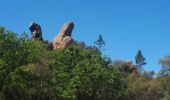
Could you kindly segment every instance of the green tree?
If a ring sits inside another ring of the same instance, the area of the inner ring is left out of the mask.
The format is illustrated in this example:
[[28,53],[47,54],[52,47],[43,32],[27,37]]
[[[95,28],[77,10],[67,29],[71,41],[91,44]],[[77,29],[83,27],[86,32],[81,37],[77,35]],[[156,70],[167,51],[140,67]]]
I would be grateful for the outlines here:
[[52,93],[48,91],[52,91],[46,88],[51,86],[50,79],[48,64],[50,60],[49,53],[43,43],[39,41],[29,40],[24,36],[19,37],[16,33],[5,30],[5,28],[1,27],[0,28],[0,88],[1,94],[5,96],[5,100],[43,100],[42,97],[46,100],[50,100],[52,99],[47,99],[49,94],[51,98]]
[[161,83],[161,87],[164,91],[163,90],[164,96],[165,97],[161,100],[170,100],[170,84],[169,86],[170,82],[170,76],[162,76],[164,77],[159,77],[160,80],[159,80]]
[[[33,40],[28,39],[24,32],[20,37],[16,33],[5,30],[6,29],[0,26],[0,99],[5,100],[169,100],[170,96],[170,80],[169,76],[164,76],[156,78],[153,78],[153,72],[146,71],[140,75],[136,73],[136,69],[132,62],[128,61],[113,61],[106,56],[102,56],[100,51],[94,47],[86,46],[85,43],[76,43],[67,47],[64,49],[59,49],[52,51],[48,51],[45,44],[39,41]],[[137,66],[140,67],[146,64],[145,59],[142,54],[140,50],[139,50],[135,58]],[[160,60],[160,64],[169,68],[170,62],[169,57],[164,57],[166,58]],[[101,49],[103,45],[98,47]],[[103,40],[102,38],[97,40]],[[98,36],[101,38],[103,36]]]
[[43,43],[39,41],[27,39],[25,33],[20,37],[15,33],[5,30],[5,28],[0,28],[0,87],[1,85],[0,92],[0,98],[4,98],[7,100],[54,100],[58,99],[61,100],[65,99],[80,100],[88,100],[86,99],[95,100],[101,100],[105,99],[112,100],[117,100],[124,96],[128,94],[127,86],[123,80],[123,75],[121,71],[117,68],[111,67],[110,60],[106,57],[102,57],[101,53],[97,50],[93,48],[89,47],[85,45],[72,45],[66,48],[53,51],[48,51]]
[[130,73],[132,74],[127,75],[126,80],[128,84],[130,93],[127,99],[125,100],[163,100],[164,96],[164,89],[161,88],[161,82],[159,78],[154,79],[146,78],[134,73]]
[[5,99],[8,100],[50,100],[54,99],[53,90],[51,80],[50,71],[47,67],[43,66],[43,68],[41,65],[37,64],[29,64],[29,65],[18,67],[20,68],[15,69],[15,71],[9,74],[7,79],[5,81],[5,85],[4,85],[2,90],[5,96]]
[[87,49],[80,46],[74,45],[68,47],[67,48],[54,51],[52,55],[53,55],[54,59],[51,64],[50,66],[53,70],[53,80],[55,83],[55,89],[58,99],[62,99],[67,100],[67,99],[80,100],[105,100],[103,99],[110,100],[117,100],[122,96],[126,96],[127,92],[127,88],[125,83],[122,79],[123,75],[118,69],[114,68],[110,68],[107,61],[103,58],[99,52],[92,49]]
[[138,51],[135,57],[136,66],[139,72],[141,73],[143,69],[141,68],[146,64],[145,59],[146,58],[144,58],[142,53],[141,50],[138,50]]
[[103,39],[101,33],[98,38],[95,42],[95,44],[98,46],[99,52],[104,45],[105,45],[105,41]]
[[[48,64],[50,60],[49,53],[41,42],[32,40],[19,40],[20,42],[19,46],[15,52],[18,53],[14,56],[16,57],[10,58],[11,56],[10,54],[7,58],[5,55],[7,54],[5,51],[4,54],[4,60],[1,60],[0,67],[2,69],[0,72],[1,78],[2,80],[0,81],[1,83],[2,88],[1,90],[4,94],[6,99],[9,100],[51,100],[53,92],[50,92],[53,90],[49,87],[51,86],[50,73],[49,75],[50,69],[48,68]],[[10,59],[11,61],[11,63],[6,62]],[[13,52],[15,55],[14,51],[11,50],[11,51],[7,53]],[[10,65],[14,63],[16,65]]]

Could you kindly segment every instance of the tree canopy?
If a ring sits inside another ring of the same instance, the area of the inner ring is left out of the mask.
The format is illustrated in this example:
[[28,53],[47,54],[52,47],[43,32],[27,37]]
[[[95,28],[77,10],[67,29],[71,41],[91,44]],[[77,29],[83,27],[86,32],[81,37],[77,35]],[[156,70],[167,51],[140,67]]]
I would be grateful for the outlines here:
[[[112,61],[109,57],[105,56],[94,46],[88,46],[83,42],[77,42],[67,47],[62,49],[52,50],[52,51],[48,49],[46,44],[41,41],[29,39],[25,33],[19,36],[18,34],[9,31],[2,27],[0,27],[0,100],[169,100],[170,96],[170,86],[169,88],[170,80],[170,76],[165,76],[154,78],[154,72],[150,71],[146,71],[142,74],[138,74],[138,71],[133,63],[128,61]],[[139,50],[136,56],[136,63],[141,64],[145,59],[142,54]],[[168,66],[167,59],[168,58],[161,60],[161,64]]]

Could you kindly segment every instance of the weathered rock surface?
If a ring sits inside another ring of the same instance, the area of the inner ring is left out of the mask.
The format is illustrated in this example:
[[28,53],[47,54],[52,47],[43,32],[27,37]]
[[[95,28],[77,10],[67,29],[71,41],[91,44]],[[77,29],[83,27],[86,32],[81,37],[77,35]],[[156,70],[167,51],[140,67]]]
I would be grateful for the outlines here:
[[30,29],[32,37],[32,39],[34,39],[38,40],[43,41],[42,33],[41,26],[36,23],[32,22],[30,24],[29,30]]
[[73,43],[74,40],[72,39],[71,34],[72,36],[72,31],[74,27],[74,23],[72,22],[68,22],[70,23],[65,23],[63,27],[61,29],[57,36],[54,38],[53,43],[53,48],[55,49],[64,48],[72,43]]

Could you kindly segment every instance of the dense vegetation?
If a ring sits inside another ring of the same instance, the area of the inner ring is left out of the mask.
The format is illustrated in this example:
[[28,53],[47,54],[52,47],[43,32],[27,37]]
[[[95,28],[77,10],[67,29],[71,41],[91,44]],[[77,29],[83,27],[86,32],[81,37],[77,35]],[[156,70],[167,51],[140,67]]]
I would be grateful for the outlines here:
[[[29,39],[24,32],[20,37],[15,33],[6,30],[2,27],[0,27],[0,100],[170,100],[170,75],[161,71],[158,78],[153,78],[154,74],[155,73],[146,71],[142,73],[138,69],[139,65],[128,65],[123,61],[111,61],[109,57],[103,56],[99,49],[97,49],[94,47],[87,46],[81,43],[76,43],[64,49],[49,51],[46,45],[39,41]],[[161,65],[166,65],[168,70],[170,64],[166,58],[160,61]]]

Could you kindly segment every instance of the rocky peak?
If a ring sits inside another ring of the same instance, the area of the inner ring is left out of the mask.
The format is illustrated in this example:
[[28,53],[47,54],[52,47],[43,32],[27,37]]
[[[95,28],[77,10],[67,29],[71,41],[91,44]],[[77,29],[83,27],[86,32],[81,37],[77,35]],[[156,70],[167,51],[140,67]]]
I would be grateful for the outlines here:
[[69,23],[65,23],[62,28],[61,27],[60,34],[61,34],[65,36],[71,36],[73,28],[74,28],[74,23],[72,22],[67,22]]
[[43,41],[42,33],[41,26],[39,24],[32,22],[30,24],[29,30],[30,29],[32,37],[32,39],[40,40]]
[[69,45],[74,41],[71,36],[72,35],[72,31],[74,27],[74,23],[72,22],[67,22],[69,23],[65,23],[58,34],[56,36],[53,41],[53,48],[55,49],[64,48]]
[[44,44],[46,44],[48,49],[50,50],[55,49],[64,48],[72,43],[73,43],[74,40],[72,39],[71,34],[72,36],[72,31],[74,27],[74,23],[72,22],[65,23],[58,34],[56,35],[52,43],[45,40],[43,40],[41,26],[39,24],[32,22],[30,24],[29,30],[30,29],[32,37],[32,39],[43,41]]

